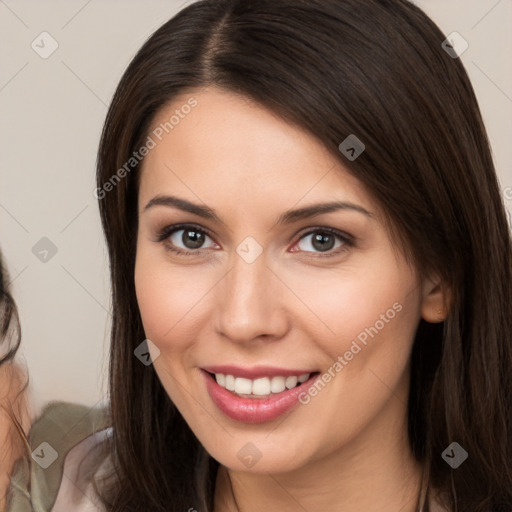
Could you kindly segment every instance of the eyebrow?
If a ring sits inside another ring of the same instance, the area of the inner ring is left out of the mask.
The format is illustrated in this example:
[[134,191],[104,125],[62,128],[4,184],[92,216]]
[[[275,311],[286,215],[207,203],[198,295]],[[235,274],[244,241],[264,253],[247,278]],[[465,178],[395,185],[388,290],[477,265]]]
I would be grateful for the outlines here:
[[[315,204],[296,209],[286,211],[279,216],[276,224],[289,224],[304,219],[323,214],[341,210],[348,210],[355,211],[370,217],[374,217],[374,214],[361,206],[347,201],[336,201],[332,202]],[[159,195],[152,198],[145,206],[144,211],[156,206],[162,206],[173,207],[196,215],[201,217],[222,223],[221,219],[211,208],[193,203],[187,200],[172,196],[163,196]]]

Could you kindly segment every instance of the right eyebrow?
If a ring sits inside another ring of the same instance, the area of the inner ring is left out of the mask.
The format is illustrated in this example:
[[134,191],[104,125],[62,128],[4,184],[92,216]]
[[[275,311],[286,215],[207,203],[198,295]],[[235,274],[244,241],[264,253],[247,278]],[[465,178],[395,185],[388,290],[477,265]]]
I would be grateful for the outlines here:
[[174,207],[187,212],[197,215],[206,219],[214,220],[222,223],[221,219],[218,216],[211,208],[193,203],[187,200],[172,196],[163,196],[159,195],[152,198],[145,206],[144,211],[146,211],[155,206],[167,206]]

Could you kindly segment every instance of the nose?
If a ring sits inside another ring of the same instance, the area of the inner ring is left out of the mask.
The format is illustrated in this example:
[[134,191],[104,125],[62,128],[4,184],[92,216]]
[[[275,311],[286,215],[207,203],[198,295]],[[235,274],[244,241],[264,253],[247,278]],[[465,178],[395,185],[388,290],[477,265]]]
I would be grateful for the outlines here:
[[214,322],[216,331],[221,335],[236,343],[248,343],[264,339],[270,341],[282,338],[289,327],[286,307],[284,302],[286,295],[283,289],[284,285],[275,275],[275,271],[269,267],[265,251],[254,261],[249,263],[236,253],[233,254],[231,268],[216,288],[216,317]]

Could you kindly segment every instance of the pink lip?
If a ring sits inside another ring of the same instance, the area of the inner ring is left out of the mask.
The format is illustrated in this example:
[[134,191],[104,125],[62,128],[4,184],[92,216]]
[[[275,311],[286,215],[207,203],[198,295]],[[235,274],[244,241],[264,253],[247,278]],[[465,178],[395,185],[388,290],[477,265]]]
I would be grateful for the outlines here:
[[[301,393],[305,393],[307,390],[321,374],[312,375],[308,380],[296,387],[291,389],[267,398],[246,398],[240,397],[217,384],[214,378],[203,369],[201,372],[205,380],[206,387],[211,399],[224,414],[230,418],[239,421],[247,423],[262,423],[276,419],[291,409],[299,403],[298,398]],[[223,373],[220,370],[216,373]],[[285,376],[281,373],[277,375]]]
[[222,365],[218,366],[206,366],[201,368],[210,373],[214,373],[228,375],[232,375],[236,377],[240,377],[247,378],[252,380],[263,377],[270,377],[281,376],[285,377],[292,376],[299,376],[308,373],[313,373],[317,370],[286,369],[266,366],[258,366],[251,368],[244,368],[228,365]]

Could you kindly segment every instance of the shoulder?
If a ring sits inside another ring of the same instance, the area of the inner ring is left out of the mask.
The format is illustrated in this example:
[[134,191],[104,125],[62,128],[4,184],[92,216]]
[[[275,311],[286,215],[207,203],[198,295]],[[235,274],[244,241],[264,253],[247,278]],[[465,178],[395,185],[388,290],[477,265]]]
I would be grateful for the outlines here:
[[12,475],[7,500],[7,512],[70,511],[96,511],[101,510],[98,499],[91,491],[93,488],[92,479],[106,467],[108,462],[102,455],[111,433],[109,412],[107,407],[92,407],[64,402],[54,402],[47,405],[30,429],[28,452],[26,456],[17,460]]

